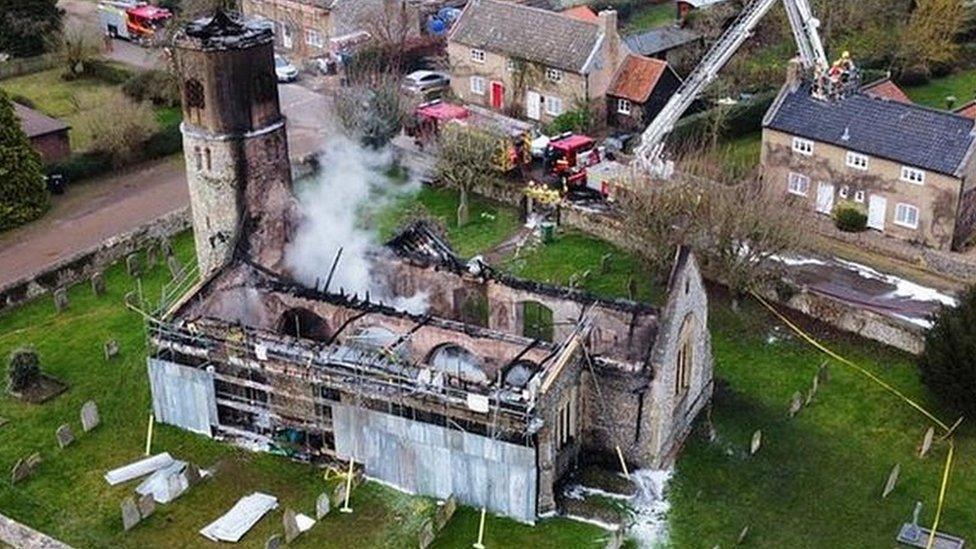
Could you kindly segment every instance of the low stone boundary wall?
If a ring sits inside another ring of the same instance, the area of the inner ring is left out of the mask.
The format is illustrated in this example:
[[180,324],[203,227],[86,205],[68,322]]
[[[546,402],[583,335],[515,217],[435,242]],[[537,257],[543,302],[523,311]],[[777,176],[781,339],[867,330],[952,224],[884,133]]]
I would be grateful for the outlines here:
[[17,549],[25,548],[38,549],[73,549],[68,545],[63,543],[42,533],[1,514],[0,515],[0,545],[5,544]]
[[191,228],[190,209],[186,207],[160,217],[126,233],[110,238],[96,246],[76,253],[52,264],[42,270],[0,287],[0,312],[55,290],[87,279],[94,273],[157,240],[170,237]]

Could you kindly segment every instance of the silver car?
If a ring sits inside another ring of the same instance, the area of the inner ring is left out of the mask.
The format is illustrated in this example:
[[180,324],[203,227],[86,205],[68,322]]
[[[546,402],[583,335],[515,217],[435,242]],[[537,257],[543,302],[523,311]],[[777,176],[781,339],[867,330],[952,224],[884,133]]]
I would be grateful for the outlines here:
[[426,70],[417,70],[405,76],[402,87],[405,91],[417,93],[427,92],[433,90],[447,88],[450,84],[450,76],[442,72]]
[[278,82],[294,82],[299,77],[298,69],[285,57],[276,54],[274,57],[275,67],[275,71]]

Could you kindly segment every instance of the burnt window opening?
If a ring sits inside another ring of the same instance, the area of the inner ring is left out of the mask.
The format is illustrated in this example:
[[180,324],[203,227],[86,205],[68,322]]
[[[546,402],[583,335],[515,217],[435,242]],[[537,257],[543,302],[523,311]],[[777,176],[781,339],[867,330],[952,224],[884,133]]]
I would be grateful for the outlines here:
[[484,370],[484,365],[482,359],[459,345],[448,343],[436,347],[430,354],[427,362],[433,369],[465,382],[474,383],[482,383],[487,382],[487,375]]
[[520,360],[507,368],[503,374],[503,380],[505,385],[521,389],[526,387],[532,376],[538,371],[538,367],[534,362],[527,360]]
[[319,341],[327,341],[330,337],[330,332],[326,321],[321,317],[308,309],[300,308],[294,308],[283,313],[278,322],[277,332],[281,334],[299,338],[308,339]]
[[675,385],[674,392],[676,396],[683,396],[687,391],[691,383],[692,373],[694,366],[694,344],[693,337],[695,332],[694,327],[695,321],[693,315],[689,314],[685,319],[681,328],[676,359]]
[[203,110],[205,107],[205,99],[203,85],[198,79],[191,78],[184,81],[184,104],[189,109],[198,109]]
[[465,288],[456,289],[454,294],[455,312],[456,318],[461,322],[468,324],[484,327],[488,327],[489,319],[489,305],[487,297],[483,292],[475,289]]
[[194,147],[194,157],[196,169],[198,172],[202,170],[202,158],[201,151],[200,147]]
[[558,450],[567,446],[575,440],[577,413],[576,406],[578,390],[574,385],[568,392],[565,399],[558,408],[555,426],[556,430],[555,435],[556,446]]
[[272,100],[277,89],[275,80],[270,73],[264,71],[255,73],[252,80],[253,90],[253,95],[256,101],[261,102],[266,102]]
[[552,310],[539,302],[531,301],[525,301],[520,304],[522,312],[523,327],[522,336],[549,342],[553,341],[553,314]]
[[212,170],[212,164],[211,151],[209,147],[204,149],[204,162],[206,169],[208,172]]

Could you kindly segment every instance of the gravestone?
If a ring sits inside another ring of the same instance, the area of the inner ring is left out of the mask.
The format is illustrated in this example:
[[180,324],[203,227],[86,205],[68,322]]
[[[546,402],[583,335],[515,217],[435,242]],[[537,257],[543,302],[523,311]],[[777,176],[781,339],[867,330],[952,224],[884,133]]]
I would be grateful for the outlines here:
[[10,421],[5,418],[1,417],[0,418],[0,427],[2,427],[5,425]]
[[105,360],[109,360],[118,355],[119,351],[119,345],[116,339],[110,339],[104,343],[103,347],[103,351]]
[[81,421],[83,429],[87,433],[99,425],[100,421],[100,417],[98,407],[94,401],[89,400],[83,404],[80,414]]
[[418,545],[420,549],[425,549],[432,544],[436,536],[435,528],[431,520],[427,519],[422,525],[418,534]]
[[184,473],[183,473],[187,481],[188,487],[192,487],[198,484],[202,480],[202,476],[200,470],[196,465],[192,463],[188,463]]
[[445,500],[443,504],[438,506],[435,516],[435,527],[436,531],[440,531],[450,520],[453,516],[457,508],[457,501],[453,494]]
[[749,527],[747,524],[741,531],[737,539],[737,544],[741,544],[740,545],[744,542],[748,535],[749,531]]
[[296,514],[292,509],[288,508],[284,511],[282,518],[284,530],[284,538],[286,543],[290,543],[300,535],[301,531],[298,526],[297,521]]
[[127,256],[125,261],[127,273],[133,277],[138,277],[141,273],[141,266],[138,253],[132,253]]
[[182,272],[183,268],[182,264],[178,258],[174,255],[169,255],[167,258],[167,266],[170,272],[172,278],[177,278]]
[[59,288],[53,291],[53,299],[55,308],[57,312],[61,312],[65,311],[68,307],[68,296],[67,292],[65,288]]
[[346,495],[346,482],[340,482],[333,491],[332,500],[332,505],[338,508],[343,506],[345,501]]
[[283,540],[281,534],[274,534],[268,538],[265,545],[265,549],[279,549],[283,544]]
[[146,265],[148,269],[156,266],[158,259],[158,249],[156,243],[150,243],[146,249]]
[[75,439],[73,432],[68,424],[62,424],[56,431],[56,438],[59,446],[62,450],[73,443]]
[[789,409],[789,417],[793,418],[802,409],[803,403],[803,399],[802,394],[798,391],[793,393]]
[[889,474],[888,478],[883,489],[882,499],[886,498],[894,489],[897,483],[900,471],[900,464],[896,464]]
[[611,264],[612,254],[608,253],[601,256],[600,265],[600,270],[602,274],[606,274],[610,272],[611,268]]
[[98,296],[103,295],[106,291],[106,285],[103,273],[99,272],[94,272],[90,279],[92,291],[94,295]]
[[323,491],[318,497],[316,501],[316,520],[320,520],[324,517],[329,514],[330,510],[330,502],[329,495]]
[[19,459],[12,468],[11,473],[11,481],[13,485],[24,480],[31,475],[33,471],[26,459]]
[[819,388],[819,375],[815,375],[812,380],[812,384],[811,391],[812,394],[816,394]]
[[760,449],[762,440],[762,434],[761,430],[756,430],[752,437],[750,449],[750,455],[753,455]]
[[122,519],[124,531],[128,531],[134,527],[140,522],[141,518],[140,512],[133,497],[129,496],[122,501],[121,508]]
[[933,441],[934,433],[934,428],[930,426],[925,433],[921,444],[919,450],[919,457],[924,458],[927,454],[931,447]]
[[152,493],[148,493],[140,496],[137,505],[141,519],[146,519],[154,513],[156,506],[154,497]]
[[826,384],[829,380],[829,372],[827,362],[823,362],[820,366],[818,370],[817,376],[819,379],[819,384]]

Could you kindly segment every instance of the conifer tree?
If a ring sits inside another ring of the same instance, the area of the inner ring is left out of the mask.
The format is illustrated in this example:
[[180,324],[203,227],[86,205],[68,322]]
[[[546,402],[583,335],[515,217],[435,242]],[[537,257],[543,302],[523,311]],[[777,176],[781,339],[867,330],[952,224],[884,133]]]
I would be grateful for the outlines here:
[[38,218],[49,207],[49,197],[44,179],[39,156],[32,147],[14,112],[12,102],[2,90],[0,90],[0,231],[8,229]]
[[944,308],[938,315],[933,326],[926,335],[925,349],[918,361],[922,380],[942,401],[946,406],[958,413],[971,417],[976,416],[976,285],[967,291],[956,308]]

